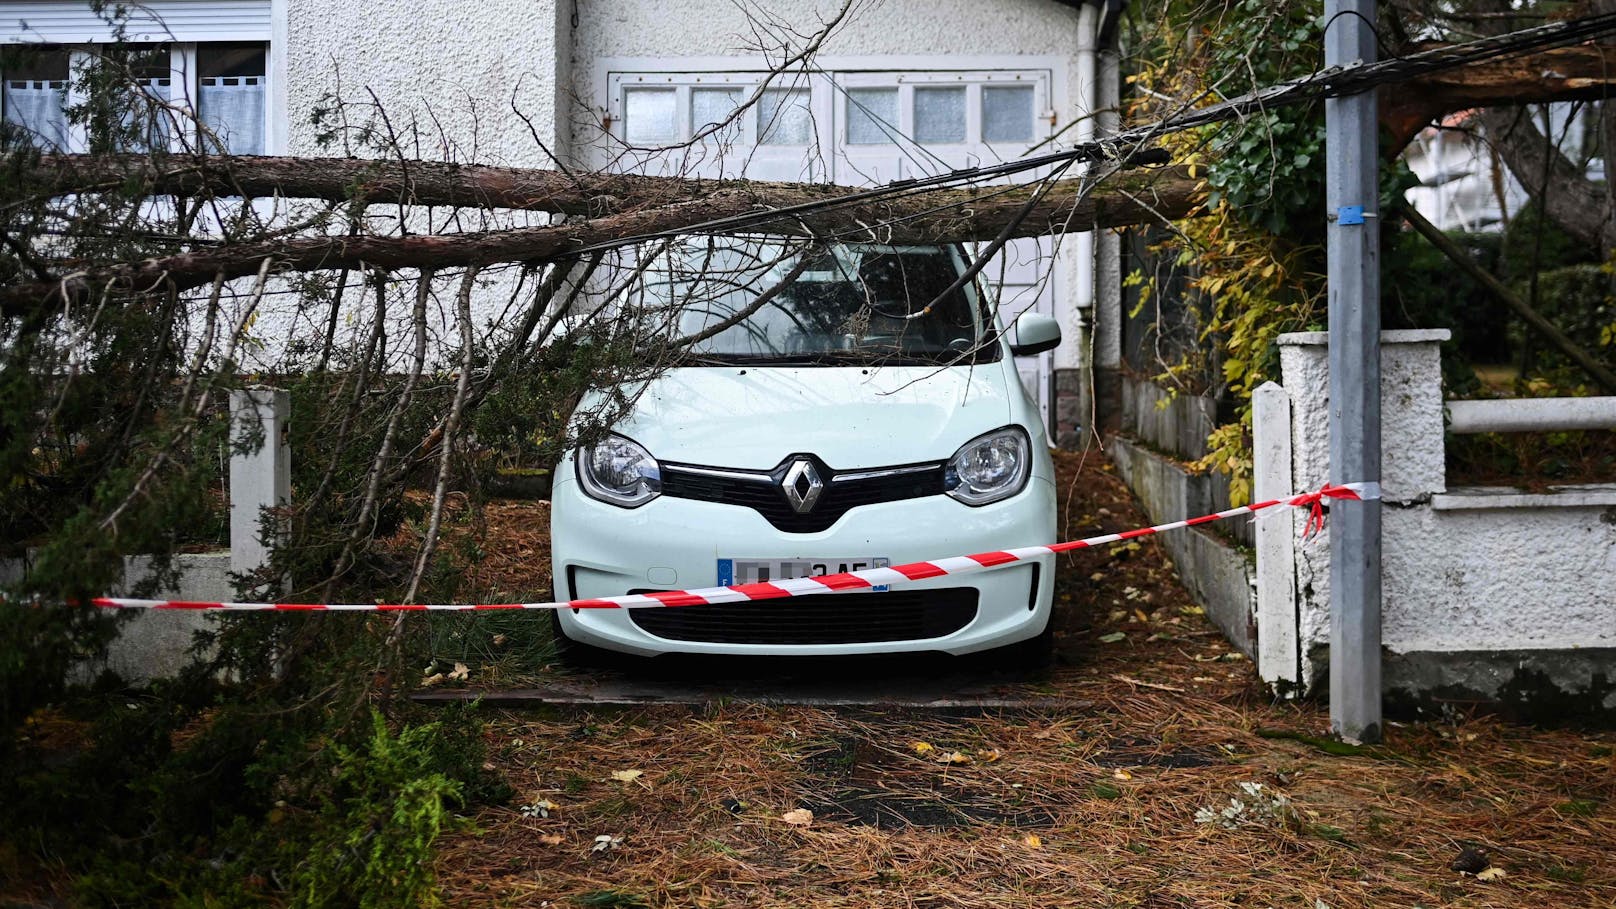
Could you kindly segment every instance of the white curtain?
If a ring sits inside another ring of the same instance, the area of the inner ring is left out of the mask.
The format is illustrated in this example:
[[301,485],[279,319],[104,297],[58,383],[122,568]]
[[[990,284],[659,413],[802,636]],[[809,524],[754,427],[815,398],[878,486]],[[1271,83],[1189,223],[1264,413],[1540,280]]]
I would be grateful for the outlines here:
[[203,125],[223,142],[228,153],[242,155],[260,155],[264,153],[265,109],[265,91],[264,78],[255,76],[203,77],[199,90],[199,117]]
[[65,88],[62,83],[42,80],[6,80],[4,84],[3,104],[5,121],[27,130],[35,137],[34,141],[41,147],[58,150],[66,148],[67,132],[67,121],[65,113]]
[[124,152],[143,152],[148,150],[169,147],[170,112],[165,105],[170,96],[170,78],[148,77],[135,80],[137,89],[133,90],[126,107],[121,111],[121,126],[125,133],[116,144],[117,150]]

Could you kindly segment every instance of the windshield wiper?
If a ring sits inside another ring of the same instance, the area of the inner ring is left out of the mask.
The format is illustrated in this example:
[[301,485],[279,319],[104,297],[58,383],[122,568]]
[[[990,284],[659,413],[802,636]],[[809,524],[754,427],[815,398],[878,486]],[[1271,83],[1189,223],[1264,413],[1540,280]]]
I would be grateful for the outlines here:
[[978,363],[988,360],[975,353],[962,354],[952,351],[943,351],[909,354],[867,351],[818,351],[787,354],[707,354],[691,355],[687,361],[692,365],[756,365],[779,366],[855,366],[870,367],[893,366],[943,366]]

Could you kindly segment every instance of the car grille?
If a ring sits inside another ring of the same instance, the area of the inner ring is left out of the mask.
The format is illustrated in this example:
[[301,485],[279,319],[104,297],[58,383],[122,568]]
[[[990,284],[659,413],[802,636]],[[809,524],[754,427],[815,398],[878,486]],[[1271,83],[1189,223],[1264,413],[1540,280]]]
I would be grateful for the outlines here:
[[780,483],[791,462],[803,456],[792,456],[772,471],[753,473],[679,464],[662,464],[662,495],[752,508],[779,530],[792,533],[808,533],[826,530],[854,507],[943,494],[945,465],[940,463],[835,472],[814,458],[825,487],[814,507],[808,513],[798,513],[788,501]]
[[978,590],[974,588],[942,588],[921,590],[868,593],[811,595],[747,603],[628,610],[632,621],[642,630],[666,640],[728,644],[792,645],[853,644],[924,640],[947,636],[966,627],[977,616]]

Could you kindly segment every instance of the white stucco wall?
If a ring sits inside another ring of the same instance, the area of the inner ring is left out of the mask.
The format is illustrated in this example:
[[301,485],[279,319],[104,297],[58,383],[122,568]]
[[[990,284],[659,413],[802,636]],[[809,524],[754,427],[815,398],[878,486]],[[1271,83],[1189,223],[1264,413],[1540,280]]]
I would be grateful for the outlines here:
[[555,0],[365,0],[282,0],[286,8],[284,51],[287,90],[288,152],[295,154],[320,154],[309,118],[327,93],[338,93],[351,102],[368,103],[373,90],[396,129],[408,135],[412,151],[418,133],[406,124],[417,123],[421,158],[540,167],[549,164],[523,121],[511,112],[512,99],[531,120],[545,143],[554,147],[558,89],[566,74],[565,22]]
[[[317,136],[335,125],[313,123],[315,110],[331,107],[338,96],[348,103],[348,124],[396,133],[406,157],[508,166],[553,167],[542,145],[565,158],[566,132],[557,128],[557,113],[571,58],[567,47],[571,7],[552,0],[273,0],[275,12],[271,49],[275,151],[290,154],[372,157],[390,153],[364,144],[319,144]],[[323,312],[313,319],[299,312],[297,296],[278,280],[257,308],[251,342],[238,352],[245,369],[279,371],[290,342],[317,343],[324,333]],[[410,211],[407,224],[413,232],[492,229],[550,223],[548,214],[523,212],[462,212],[451,225],[448,211]],[[428,318],[432,366],[447,366],[460,340],[453,305],[459,274],[452,271],[435,280]],[[504,269],[486,274],[473,296],[474,321],[480,336],[495,322],[510,322],[516,271]],[[371,299],[358,274],[350,274],[344,313],[339,319],[339,342],[360,346],[368,323]],[[403,283],[389,310],[390,369],[407,369],[410,288]],[[395,229],[396,210],[376,205],[370,210],[380,232]],[[252,282],[240,281],[232,283],[237,309]],[[377,103],[385,110],[387,124],[373,112]],[[513,112],[513,103],[532,125]]]
[[[1565,497],[1566,506],[1510,507],[1502,497],[1493,505],[1483,497],[1465,498],[1465,507],[1452,505],[1461,497],[1445,496],[1443,415],[1437,346],[1448,332],[1383,332],[1382,616],[1384,646],[1393,653],[1449,653],[1483,651],[1571,650],[1616,647],[1616,511],[1603,496]],[[1290,397],[1293,489],[1316,489],[1325,482],[1328,469],[1328,371],[1325,333],[1301,333],[1280,338],[1284,389]],[[1329,543],[1327,534],[1295,546],[1298,638],[1304,679],[1317,677],[1310,653],[1329,641]],[[1293,514],[1295,540],[1300,538],[1306,513]],[[1433,496],[1448,503],[1433,508]]]

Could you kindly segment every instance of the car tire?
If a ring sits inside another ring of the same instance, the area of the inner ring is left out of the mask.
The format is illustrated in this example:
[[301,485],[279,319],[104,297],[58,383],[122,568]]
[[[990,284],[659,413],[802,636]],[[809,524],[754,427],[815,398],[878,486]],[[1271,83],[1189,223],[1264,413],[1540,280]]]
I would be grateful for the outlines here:
[[565,667],[580,670],[610,668],[614,655],[610,652],[592,645],[574,640],[565,634],[559,616],[559,610],[550,610],[549,616],[556,661]]
[[1022,673],[1042,673],[1051,668],[1054,662],[1054,622],[1052,617],[1043,630],[1035,637],[1009,645],[991,652],[990,657],[995,668]]

